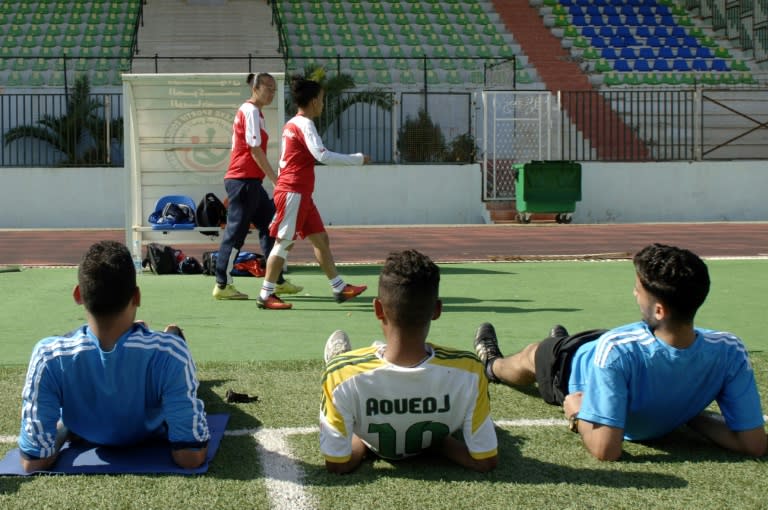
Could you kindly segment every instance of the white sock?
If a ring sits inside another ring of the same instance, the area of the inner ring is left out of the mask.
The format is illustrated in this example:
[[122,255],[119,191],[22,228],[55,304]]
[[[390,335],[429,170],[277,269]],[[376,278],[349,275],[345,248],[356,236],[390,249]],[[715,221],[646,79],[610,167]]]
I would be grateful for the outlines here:
[[276,285],[274,282],[269,282],[264,279],[260,293],[260,297],[263,299],[267,299],[270,295],[274,293]]
[[343,290],[346,285],[343,279],[339,276],[338,276],[328,281],[333,289],[333,293],[337,294],[343,291]]

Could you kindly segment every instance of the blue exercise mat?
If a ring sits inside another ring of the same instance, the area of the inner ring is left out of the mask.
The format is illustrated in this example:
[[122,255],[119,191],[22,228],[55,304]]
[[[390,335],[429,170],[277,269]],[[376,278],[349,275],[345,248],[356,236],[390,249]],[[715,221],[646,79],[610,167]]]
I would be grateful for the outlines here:
[[50,470],[27,473],[22,470],[20,462],[20,453],[18,448],[11,450],[0,462],[0,475],[18,475],[23,476],[40,473],[55,474],[135,474],[168,473],[189,475],[205,473],[217,451],[228,421],[229,414],[208,414],[207,419],[211,437],[209,441],[206,460],[201,466],[195,469],[184,469],[175,464],[172,459],[170,446],[166,443],[154,443],[123,448],[101,446],[85,443],[72,444],[66,443],[62,449],[58,459]]

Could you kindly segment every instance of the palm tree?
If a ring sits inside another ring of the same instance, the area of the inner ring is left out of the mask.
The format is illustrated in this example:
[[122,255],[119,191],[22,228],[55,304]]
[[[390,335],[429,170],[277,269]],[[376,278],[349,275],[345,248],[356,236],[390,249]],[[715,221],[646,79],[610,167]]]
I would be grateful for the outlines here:
[[[35,125],[17,126],[10,129],[5,133],[4,140],[5,145],[24,138],[33,138],[43,141],[61,153],[63,157],[59,164],[63,166],[71,166],[85,164],[107,164],[107,142],[107,124],[99,112],[104,106],[101,102],[91,97],[88,75],[81,75],[76,78],[71,95],[67,99],[66,113],[58,117],[48,114],[42,115]],[[110,139],[122,139],[123,122],[122,118],[109,120]]]
[[[325,92],[325,107],[322,114],[314,121],[322,137],[326,130],[338,120],[345,111],[355,104],[369,104],[387,111],[391,111],[393,104],[393,94],[382,90],[374,90],[354,92],[349,92],[350,89],[354,89],[356,85],[352,76],[342,73],[328,76],[324,67],[320,65],[311,65],[304,68],[304,78],[319,82]],[[295,113],[295,105],[291,105],[286,111]]]

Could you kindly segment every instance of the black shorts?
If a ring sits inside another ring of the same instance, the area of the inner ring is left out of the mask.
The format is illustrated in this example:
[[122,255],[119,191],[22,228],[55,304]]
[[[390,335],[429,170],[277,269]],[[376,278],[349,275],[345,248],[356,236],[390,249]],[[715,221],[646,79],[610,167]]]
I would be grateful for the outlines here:
[[565,397],[568,393],[568,383],[571,370],[571,362],[574,354],[579,347],[588,342],[595,340],[608,330],[602,329],[594,329],[563,337],[548,337],[539,344],[535,356],[535,374],[539,392],[545,402],[554,405],[561,406]]

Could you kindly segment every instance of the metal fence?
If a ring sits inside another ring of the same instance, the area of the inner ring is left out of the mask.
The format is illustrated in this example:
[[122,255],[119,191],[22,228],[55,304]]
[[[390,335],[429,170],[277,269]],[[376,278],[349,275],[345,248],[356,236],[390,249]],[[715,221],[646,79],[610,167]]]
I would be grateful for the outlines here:
[[[675,161],[743,159],[768,159],[768,90],[680,88],[670,89],[630,89],[603,91],[569,91],[552,94],[546,91],[506,91],[517,98],[491,106],[482,100],[484,93],[505,91],[456,92],[427,90],[401,91],[381,89],[346,91],[327,95],[325,114],[315,122],[328,148],[341,152],[366,152],[377,163],[459,163],[484,162],[489,141],[495,144],[494,149],[506,154],[501,160],[510,164],[539,159],[587,161]],[[71,87],[66,93],[7,93],[0,96],[0,166],[119,166],[123,165],[122,114],[122,94],[94,94],[80,100]],[[526,112],[530,95],[546,101],[546,106],[539,108],[536,119]],[[487,121],[489,115],[499,118],[496,124]]]
[[23,94],[0,94],[0,131],[2,138],[0,145],[0,165],[41,167],[64,166],[123,166],[122,94],[91,94],[80,97],[74,90],[67,93]]

